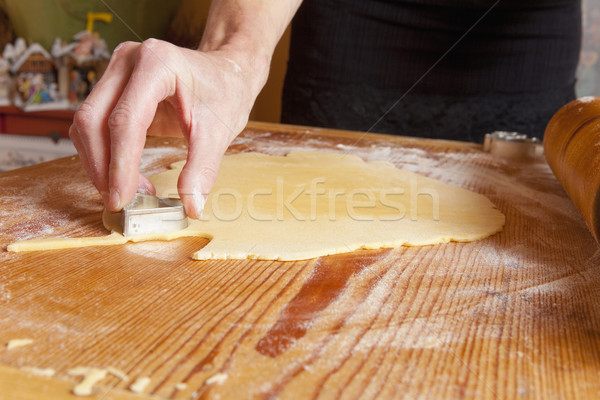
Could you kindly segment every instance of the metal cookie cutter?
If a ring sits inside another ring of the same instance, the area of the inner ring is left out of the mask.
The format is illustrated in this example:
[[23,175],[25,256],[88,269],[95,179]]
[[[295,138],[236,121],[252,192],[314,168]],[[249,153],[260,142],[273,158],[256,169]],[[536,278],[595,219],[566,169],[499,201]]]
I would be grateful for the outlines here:
[[498,156],[507,158],[528,159],[544,159],[544,150],[542,141],[534,137],[530,139],[527,135],[514,132],[496,131],[485,135],[483,150]]
[[140,194],[136,194],[132,202],[125,206],[121,212],[121,221],[124,237],[145,234],[170,232],[185,229],[188,225],[188,220],[180,199],[168,198],[160,198],[152,195]]

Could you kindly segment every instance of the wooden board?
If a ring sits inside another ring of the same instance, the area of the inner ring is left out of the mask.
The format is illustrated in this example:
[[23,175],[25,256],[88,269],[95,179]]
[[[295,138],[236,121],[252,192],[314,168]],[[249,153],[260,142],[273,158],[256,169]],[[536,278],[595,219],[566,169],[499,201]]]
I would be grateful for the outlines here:
[[[230,148],[231,152],[254,151],[281,155],[293,150],[319,150],[354,154],[369,160],[382,160],[486,195],[508,216],[504,232],[474,243],[452,243],[427,247],[358,252],[297,262],[267,262],[251,260],[195,261],[188,256],[207,241],[193,238],[117,246],[16,254],[3,251],[11,240],[33,237],[103,235],[100,199],[75,157],[0,174],[0,345],[16,338],[32,338],[32,345],[9,350],[0,347],[0,392],[16,399],[71,398],[70,389],[79,379],[66,374],[75,366],[114,367],[128,374],[128,383],[110,375],[94,387],[97,398],[130,398],[130,382],[145,375],[152,380],[144,391],[146,397],[179,399],[198,398],[379,398],[597,398],[600,394],[600,249],[544,162],[519,163],[483,153],[479,145],[252,123]],[[151,138],[142,163],[142,171],[155,174],[186,154],[182,140]],[[34,377],[20,369],[27,366],[57,370],[53,378]]]

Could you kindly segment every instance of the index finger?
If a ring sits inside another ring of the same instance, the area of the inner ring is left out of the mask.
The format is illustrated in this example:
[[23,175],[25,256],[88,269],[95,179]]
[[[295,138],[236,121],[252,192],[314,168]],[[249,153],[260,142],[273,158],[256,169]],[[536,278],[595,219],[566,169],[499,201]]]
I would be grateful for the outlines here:
[[169,47],[166,43],[151,39],[142,43],[138,50],[135,64],[130,78],[121,96],[117,102],[108,120],[111,146],[110,161],[108,174],[109,198],[108,207],[110,211],[118,211],[131,200],[135,194],[138,184],[138,171],[147,131],[153,120],[159,103],[173,93],[173,75],[164,64],[161,58],[165,52],[164,47]]

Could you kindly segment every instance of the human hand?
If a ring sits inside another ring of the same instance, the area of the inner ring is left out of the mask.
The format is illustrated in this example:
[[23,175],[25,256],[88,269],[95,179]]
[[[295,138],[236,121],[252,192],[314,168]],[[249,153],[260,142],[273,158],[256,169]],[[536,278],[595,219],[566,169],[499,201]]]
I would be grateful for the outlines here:
[[76,112],[69,134],[92,181],[102,196],[106,210],[115,212],[131,201],[137,190],[154,193],[152,185],[138,170],[147,132],[160,135],[183,135],[188,141],[188,157],[178,182],[178,190],[188,216],[199,219],[207,195],[213,186],[221,159],[228,146],[244,127],[254,101],[262,84],[263,77],[254,77],[239,66],[235,52],[221,50],[206,52],[181,48],[160,40],[150,39],[142,43],[126,42],[116,48],[105,72],[88,97]]

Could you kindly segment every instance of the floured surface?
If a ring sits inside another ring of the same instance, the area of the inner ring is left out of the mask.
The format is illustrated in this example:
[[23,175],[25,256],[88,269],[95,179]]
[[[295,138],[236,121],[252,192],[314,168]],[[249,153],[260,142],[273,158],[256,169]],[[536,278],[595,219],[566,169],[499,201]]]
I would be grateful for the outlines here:
[[[102,209],[101,199],[76,157],[69,157],[62,160],[72,165],[56,173],[48,175],[43,179],[38,177],[49,170],[44,163],[26,168],[35,174],[4,174],[0,181],[2,191],[0,199],[0,229],[3,234],[9,234],[16,241],[44,237],[67,237],[100,236],[106,232],[99,217]],[[179,144],[166,147],[145,148],[143,153],[139,170],[145,174],[155,174],[164,169],[164,160],[177,160],[185,157],[186,151],[184,144]],[[0,252],[0,262],[11,259],[11,252]],[[63,201],[69,203],[68,207],[59,207]],[[67,232],[60,232],[64,227],[68,227]],[[0,300],[3,295],[0,285]]]
[[[82,377],[71,377],[66,372],[76,366],[117,367],[133,378],[146,376],[152,379],[143,394],[168,399],[324,398],[396,399],[401,392],[405,398],[479,399],[523,397],[597,399],[599,391],[600,305],[597,283],[600,279],[600,250],[545,162],[523,163],[497,158],[463,142],[456,145],[430,141],[271,126],[246,132],[231,146],[229,153],[256,151],[280,156],[296,150],[315,150],[356,155],[367,161],[385,160],[401,168],[486,195],[507,216],[503,231],[481,241],[355,252],[302,261],[216,260],[198,263],[188,257],[208,240],[189,238],[57,251],[0,254],[0,340],[5,343],[14,338],[33,338],[34,345],[0,353],[0,392],[10,397],[65,399]],[[99,236],[106,233],[101,221],[102,203],[77,160],[66,159],[16,173],[0,174],[0,230],[3,248],[14,240],[42,236]],[[110,374],[94,386],[94,393],[115,399],[136,397],[126,382]],[[157,163],[141,165],[147,175],[164,171],[169,164],[186,157],[180,140],[168,139],[178,151],[155,150]],[[55,369],[55,377],[40,377],[20,370],[21,365]],[[228,376],[222,384],[206,383],[221,373]],[[151,145],[168,145],[162,139],[151,141]]]
[[[190,226],[182,231],[165,234],[136,236],[130,241],[167,240],[187,236],[211,238],[210,243],[193,255],[193,259],[232,259],[299,260],[363,249],[374,249],[401,246],[419,246],[454,241],[466,242],[484,238],[501,230],[505,218],[485,196],[399,169],[386,162],[366,162],[355,156],[317,152],[293,152],[284,157],[253,153],[245,153],[227,156],[223,159],[215,187],[208,198],[202,219],[191,221]],[[10,251],[22,251],[119,244],[128,241],[119,233],[118,214],[104,213],[104,225],[114,233],[103,238],[59,239],[18,242],[9,246]],[[151,177],[159,197],[177,196],[177,181],[183,162],[178,162],[171,170]]]

